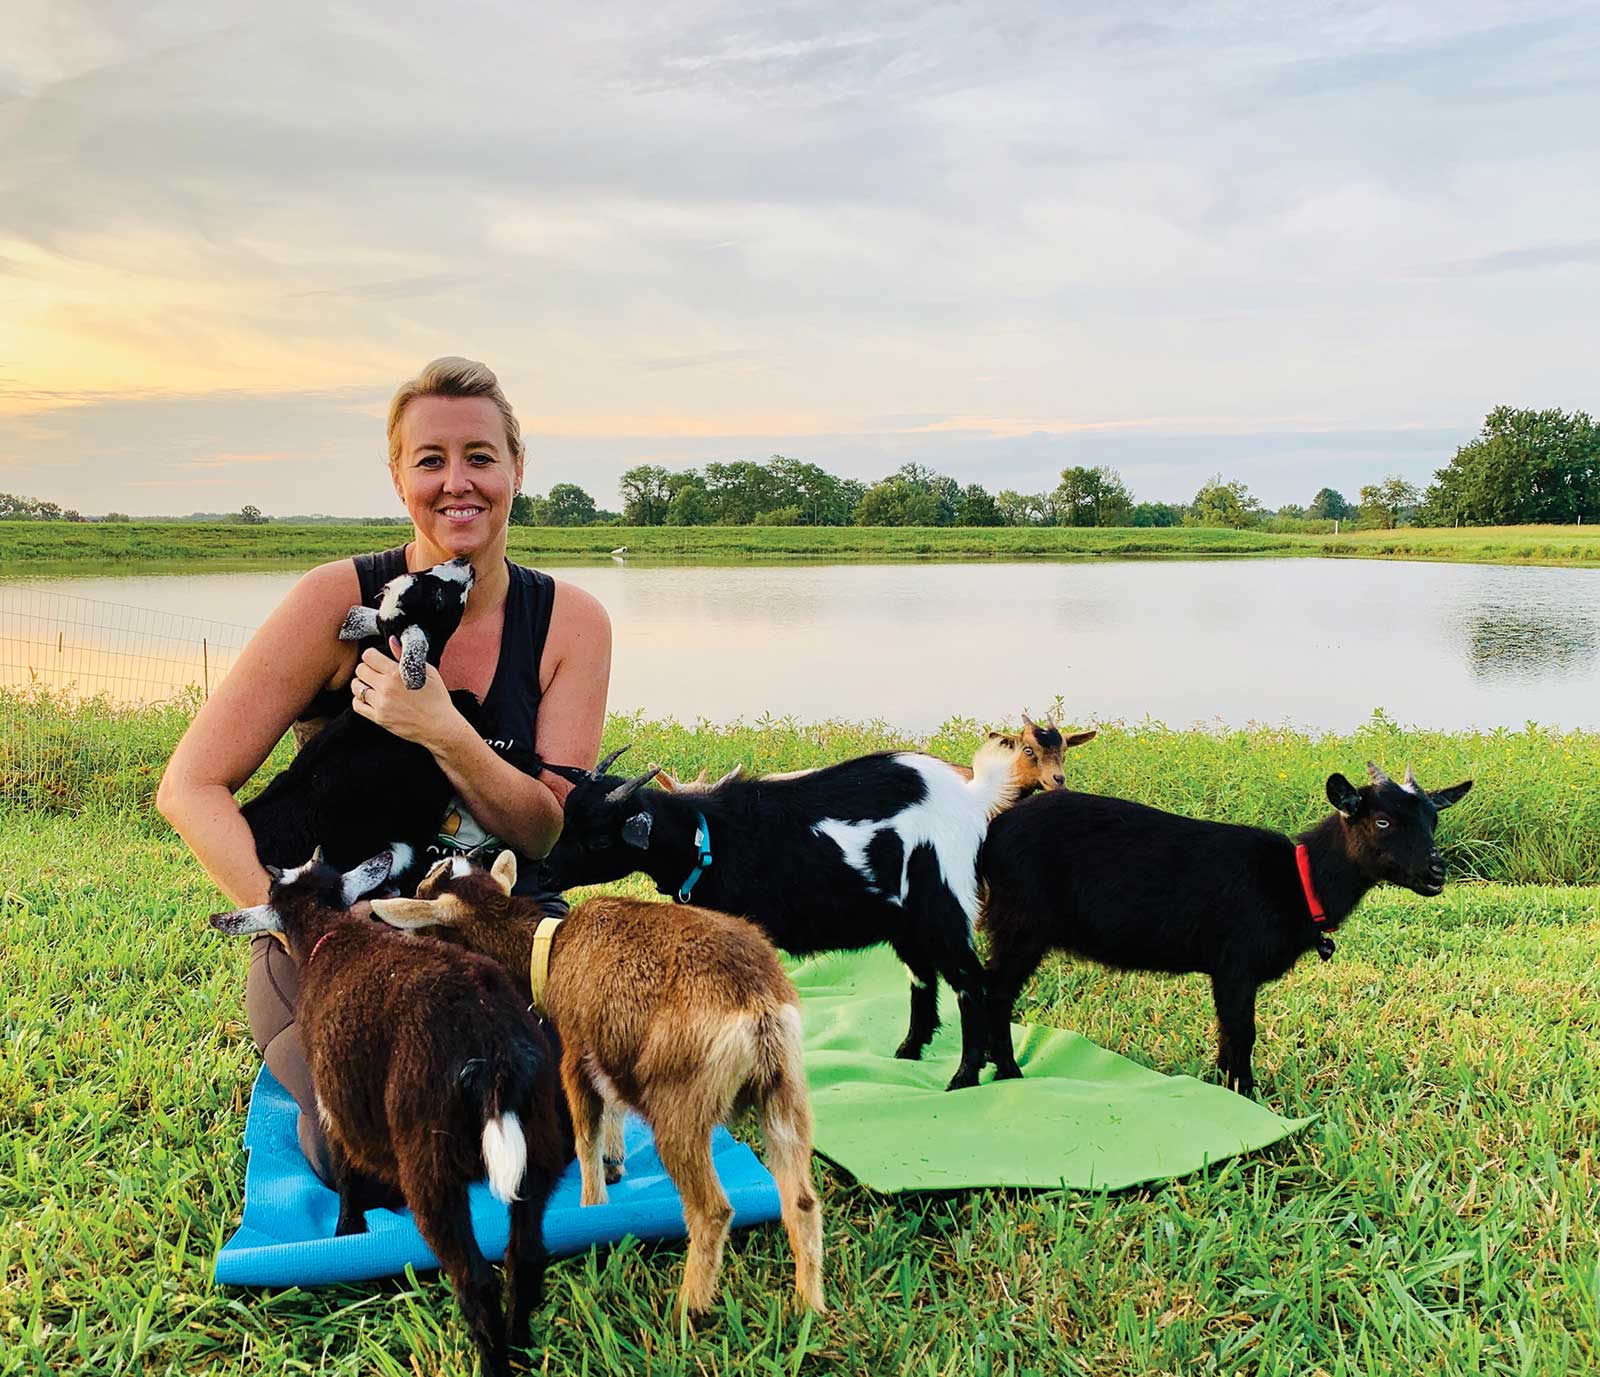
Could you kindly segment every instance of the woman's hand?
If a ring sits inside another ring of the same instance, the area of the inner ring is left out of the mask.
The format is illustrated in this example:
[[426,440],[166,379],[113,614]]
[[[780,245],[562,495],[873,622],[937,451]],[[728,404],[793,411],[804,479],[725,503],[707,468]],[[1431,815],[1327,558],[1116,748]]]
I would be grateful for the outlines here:
[[[350,682],[353,710],[402,739],[421,745],[437,755],[457,732],[471,729],[455,707],[436,667],[427,664],[423,686],[414,690],[404,687],[399,664],[373,647],[363,653]],[[391,644],[398,654],[398,643],[391,637]]]

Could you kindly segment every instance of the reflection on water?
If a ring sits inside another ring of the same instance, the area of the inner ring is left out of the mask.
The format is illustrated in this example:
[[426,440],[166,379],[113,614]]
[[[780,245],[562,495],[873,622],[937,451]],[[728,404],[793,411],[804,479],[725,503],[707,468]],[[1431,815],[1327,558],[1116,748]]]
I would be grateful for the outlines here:
[[1483,609],[1468,617],[1466,637],[1474,673],[1485,680],[1502,677],[1524,680],[1592,673],[1600,648],[1600,622],[1591,614],[1576,610],[1544,611],[1504,607]]
[[[632,567],[605,562],[553,571],[596,595],[611,613],[615,638],[611,707],[688,720],[791,715],[804,719],[877,717],[922,732],[955,715],[995,721],[1063,699],[1078,719],[1157,718],[1175,724],[1257,721],[1344,730],[1382,707],[1398,721],[1440,728],[1518,726],[1527,721],[1600,729],[1600,570],[1515,568],[1373,561],[1251,560],[1118,563]],[[52,652],[62,674],[134,699],[156,696],[162,678],[196,683],[230,660],[246,628],[260,623],[299,571],[41,580],[0,586],[0,670],[15,683],[18,665],[47,673]],[[43,608],[52,599],[71,599],[54,622]],[[16,609],[32,596],[31,621]]]

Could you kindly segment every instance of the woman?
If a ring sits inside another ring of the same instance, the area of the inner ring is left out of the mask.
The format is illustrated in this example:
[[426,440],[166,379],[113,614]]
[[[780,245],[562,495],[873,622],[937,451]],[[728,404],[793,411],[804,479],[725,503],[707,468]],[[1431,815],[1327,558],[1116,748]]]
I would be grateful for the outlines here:
[[[388,412],[390,478],[415,527],[412,541],[392,550],[318,566],[303,577],[255,634],[181,740],[163,777],[156,803],[222,891],[239,907],[265,902],[269,883],[234,797],[292,725],[302,741],[345,705],[399,736],[428,747],[457,794],[441,827],[441,846],[507,845],[530,863],[518,866],[529,882],[559,833],[567,782],[547,773],[527,775],[516,764],[531,749],[548,761],[592,766],[598,754],[610,667],[610,620],[592,595],[506,560],[508,518],[523,477],[524,456],[519,427],[493,373],[479,362],[442,357],[397,391]],[[462,555],[472,559],[475,581],[462,622],[420,690],[405,690],[395,661],[374,645],[339,642],[338,630],[351,604],[375,604],[377,591],[390,578]],[[245,997],[252,1033],[270,1069],[300,1104],[299,1137],[309,1163],[327,1179],[327,1154],[292,1010],[297,986],[293,965],[278,942],[259,937],[254,944]],[[448,691],[468,688],[484,703],[486,736],[480,737],[452,706]]]

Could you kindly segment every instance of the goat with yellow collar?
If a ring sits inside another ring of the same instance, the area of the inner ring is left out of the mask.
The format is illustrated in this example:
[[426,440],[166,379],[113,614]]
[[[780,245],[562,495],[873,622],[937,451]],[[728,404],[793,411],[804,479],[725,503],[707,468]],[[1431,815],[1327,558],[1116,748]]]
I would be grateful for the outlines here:
[[622,1110],[631,1107],[651,1125],[658,1155],[682,1196],[690,1243],[679,1305],[690,1313],[706,1310],[713,1296],[733,1212],[711,1165],[711,1131],[749,1103],[761,1111],[767,1163],[779,1186],[783,1220],[796,1258],[796,1294],[812,1310],[825,1310],[821,1279],[822,1223],[810,1169],[812,1125],[802,1061],[798,996],[764,934],[745,920],[715,911],[609,896],[588,899],[562,920],[549,919],[536,901],[513,896],[516,857],[507,850],[488,871],[460,857],[438,862],[411,899],[374,899],[373,913],[400,928],[448,927],[471,949],[497,960],[556,1025],[562,1046],[561,1077],[572,1114],[585,1206],[606,1201],[603,1148],[619,1143]]

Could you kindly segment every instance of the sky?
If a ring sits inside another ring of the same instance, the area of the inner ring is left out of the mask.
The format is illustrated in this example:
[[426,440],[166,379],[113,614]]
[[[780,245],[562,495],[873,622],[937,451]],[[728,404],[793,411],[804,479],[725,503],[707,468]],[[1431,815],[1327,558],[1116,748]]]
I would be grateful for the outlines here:
[[1213,472],[1244,481],[1269,508],[1398,474],[1423,485],[1499,404],[1596,410],[1595,321],[1600,318],[1600,6],[1536,3],[1011,3],[566,3],[105,3],[11,0],[0,58],[0,488],[92,512],[399,513],[384,464],[383,414],[393,389],[433,356],[482,358],[498,373],[525,427],[531,491],[576,481],[610,507],[623,469],[788,455],[870,482],[910,460],[995,490],[1045,491],[1066,465],[1112,465],[1140,500],[1187,501]]

